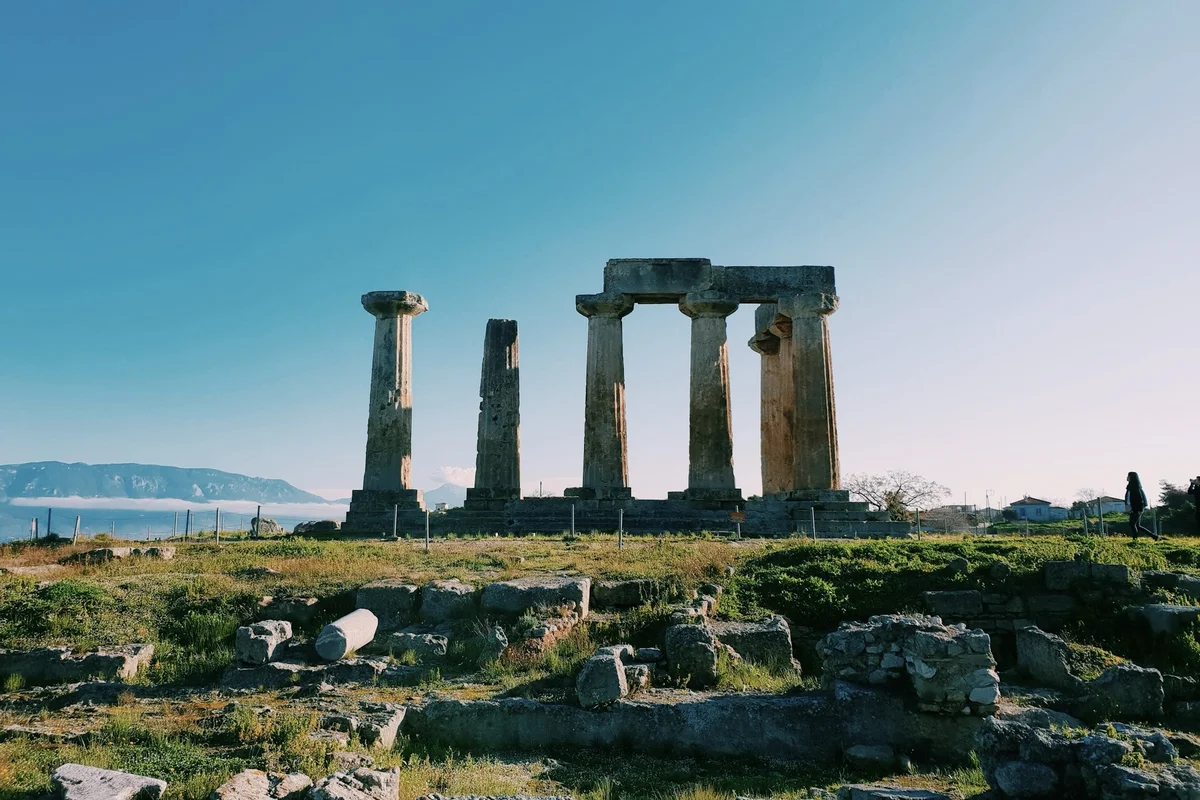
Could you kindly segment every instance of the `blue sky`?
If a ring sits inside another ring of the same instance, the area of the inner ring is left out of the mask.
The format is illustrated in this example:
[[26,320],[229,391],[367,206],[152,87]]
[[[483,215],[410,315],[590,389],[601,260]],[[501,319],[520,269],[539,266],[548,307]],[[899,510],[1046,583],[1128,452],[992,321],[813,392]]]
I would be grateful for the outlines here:
[[[432,309],[416,321],[414,475],[429,488],[442,468],[473,467],[480,350],[487,317],[515,317],[521,326],[525,484],[576,485],[580,474],[586,321],[573,310],[573,294],[598,291],[606,258],[703,255],[720,264],[834,264],[842,307],[831,320],[844,472],[908,469],[938,480],[972,501],[1027,493],[1068,500],[1084,485],[1118,492],[1129,468],[1151,481],[1200,474],[1198,337],[1200,176],[1200,5],[1188,2],[763,2],[562,3],[4,3],[0,15],[0,449],[0,460],[136,461],[203,466],[278,478],[334,497],[360,486],[373,321],[357,301],[369,289],[407,289],[425,294]],[[652,497],[686,486],[688,319],[671,307],[639,307],[626,321],[631,478],[636,495]],[[730,318],[736,473],[747,495],[758,490],[758,358],[745,347],[754,314],[747,307]]]

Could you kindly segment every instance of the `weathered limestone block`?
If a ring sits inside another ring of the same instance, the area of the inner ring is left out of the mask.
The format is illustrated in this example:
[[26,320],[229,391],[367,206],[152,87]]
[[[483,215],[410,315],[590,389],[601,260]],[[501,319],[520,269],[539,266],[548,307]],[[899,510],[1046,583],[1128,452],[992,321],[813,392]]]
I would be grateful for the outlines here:
[[433,634],[424,634],[404,632],[394,632],[387,638],[387,651],[393,655],[400,655],[407,652],[411,652],[419,663],[435,663],[441,661],[446,656],[448,648],[448,639],[444,636]]
[[628,691],[631,694],[643,690],[649,687],[651,683],[652,671],[649,664],[639,663],[626,665],[623,668]]
[[1043,631],[1036,627],[1026,627],[1016,631],[1016,645],[1018,666],[1040,686],[1067,691],[1074,691],[1081,688],[1083,682],[1069,671],[1068,658],[1068,645],[1059,637]]
[[256,532],[260,536],[272,536],[285,534],[286,530],[275,520],[268,518],[264,518],[252,517],[250,524],[252,532]]
[[779,669],[787,668],[799,670],[799,664],[793,656],[790,628],[783,617],[775,616],[763,622],[711,622],[710,626],[719,640],[735,650],[744,660]]
[[258,667],[230,667],[223,674],[220,684],[223,689],[279,689],[297,685],[342,684],[367,684],[386,677],[386,673],[391,669],[385,658],[348,658],[329,664],[310,664],[293,661],[273,661]]
[[108,547],[90,550],[74,554],[61,559],[59,563],[68,564],[83,564],[92,565],[106,563],[127,558],[133,555],[133,547]]
[[398,800],[399,792],[399,772],[396,768],[386,771],[378,771],[365,768],[360,768],[352,771],[336,773],[318,782],[310,792],[310,800]]
[[627,695],[629,690],[623,665],[620,659],[612,654],[605,653],[595,655],[585,661],[577,679],[576,688],[580,704],[585,708],[592,708],[618,700]]
[[1174,635],[1200,617],[1200,606],[1188,606],[1164,604],[1151,604],[1136,609],[1134,613],[1142,617],[1148,624],[1153,633],[1164,635]]
[[[477,442],[477,461],[474,490],[483,492],[485,500],[518,499],[521,495],[520,464],[520,433],[519,350],[517,324],[514,320],[490,319],[487,324],[481,375],[480,394],[481,398]],[[468,490],[468,500],[472,500],[472,492]]]
[[420,588],[401,579],[383,579],[366,584],[359,588],[356,598],[356,606],[370,611],[378,618],[380,630],[392,630],[408,622],[412,617],[420,599]]
[[1098,677],[1085,685],[1085,696],[1080,702],[1076,710],[1077,715],[1087,720],[1112,719],[1129,719],[1138,720],[1155,719],[1162,716],[1165,696],[1162,675],[1158,670],[1142,668],[1133,664],[1123,663],[1107,669]]
[[236,634],[236,644],[235,648],[237,659],[242,663],[254,665],[264,664],[275,659],[283,647],[292,637],[291,623],[283,620],[265,620],[248,626],[238,627]]
[[655,581],[648,579],[635,579],[633,580],[605,580],[593,582],[591,588],[591,603],[597,607],[604,608],[624,608],[637,607],[653,600],[658,594]]
[[864,772],[879,774],[886,774],[894,771],[897,765],[897,757],[893,747],[886,745],[867,745],[859,744],[847,747],[843,754],[843,759],[847,765]]
[[923,598],[927,609],[932,615],[954,617],[968,617],[981,614],[983,609],[982,596],[978,590],[952,590],[948,591],[928,591],[923,593]]
[[484,636],[477,660],[477,664],[481,666],[493,661],[499,660],[509,645],[508,639],[503,629],[499,626],[492,626]]
[[851,784],[839,788],[836,796],[838,800],[951,800],[950,795],[932,790],[898,786]]
[[319,609],[319,599],[314,597],[277,598],[269,596],[263,596],[258,603],[258,616],[262,619],[271,619],[286,620],[294,625],[303,626],[311,622],[315,617]]
[[475,610],[474,586],[453,579],[449,580],[433,580],[422,588],[421,611],[422,619],[427,623],[436,623],[473,614]]
[[90,680],[129,680],[150,664],[154,654],[154,646],[149,644],[132,644],[124,646],[103,647],[88,653],[77,654],[65,647],[40,648],[26,651],[0,650],[0,675],[20,675],[28,683],[68,683]]
[[140,557],[157,560],[173,560],[176,553],[176,548],[167,546],[155,546],[153,547],[133,548],[132,555]]
[[481,598],[481,606],[485,612],[514,616],[520,615],[526,611],[540,608],[555,609],[565,606],[578,611],[581,618],[587,617],[590,601],[591,579],[586,577],[544,577],[537,576],[492,583],[484,588]]
[[710,628],[703,624],[684,624],[668,627],[665,633],[665,652],[670,673],[677,680],[687,679],[688,685],[694,688],[703,688],[713,686],[718,678],[718,663],[722,653],[729,657],[734,657],[724,647]]
[[293,534],[300,535],[328,534],[340,532],[341,527],[341,522],[338,520],[317,520],[298,523],[293,530]]
[[211,794],[209,800],[302,800],[313,781],[304,773],[270,773],[254,769],[248,769],[234,776]]
[[394,745],[396,737],[405,717],[406,706],[389,703],[365,703],[363,707],[367,713],[359,720],[357,731],[359,738],[369,746],[385,749],[390,749]]
[[420,295],[405,291],[380,291],[362,295],[362,306],[376,318],[363,490],[405,491],[410,488],[412,433],[412,318],[428,310],[428,304]]
[[373,640],[378,626],[378,620],[373,613],[366,609],[359,609],[325,626],[315,640],[315,649],[319,656],[329,661],[335,661],[343,658],[348,654],[364,647]]
[[58,766],[50,777],[61,800],[155,800],[161,798],[167,787],[166,781],[111,770],[71,763]]

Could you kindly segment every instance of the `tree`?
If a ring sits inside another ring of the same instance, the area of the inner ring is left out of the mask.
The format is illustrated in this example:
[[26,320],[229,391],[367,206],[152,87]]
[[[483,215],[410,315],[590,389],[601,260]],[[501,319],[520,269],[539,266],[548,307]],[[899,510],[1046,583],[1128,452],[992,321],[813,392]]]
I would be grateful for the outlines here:
[[951,493],[947,487],[909,472],[901,470],[893,470],[881,475],[855,474],[850,476],[845,485],[851,494],[881,510],[887,510],[893,520],[907,519],[910,509],[927,510]]
[[1156,511],[1159,515],[1164,532],[1175,533],[1192,533],[1195,527],[1195,507],[1192,498],[1186,491],[1185,487],[1161,479],[1160,486],[1159,507]]

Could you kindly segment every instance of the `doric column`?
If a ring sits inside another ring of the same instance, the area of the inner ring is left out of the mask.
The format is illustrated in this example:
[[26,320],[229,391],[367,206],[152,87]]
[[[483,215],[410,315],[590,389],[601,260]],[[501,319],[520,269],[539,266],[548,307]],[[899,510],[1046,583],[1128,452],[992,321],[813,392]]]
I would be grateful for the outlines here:
[[474,488],[467,491],[467,506],[498,504],[521,497],[520,466],[520,405],[518,327],[515,320],[490,319],[487,324],[482,365],[480,393],[481,399],[478,427],[477,460]]
[[794,489],[840,489],[840,477],[830,342],[827,319],[838,307],[838,297],[832,294],[807,293],[780,300],[779,311],[791,319],[793,378],[795,395],[794,442]]
[[765,496],[792,491],[794,483],[794,436],[793,429],[795,405],[791,323],[789,319],[778,314],[778,306],[772,303],[760,305],[756,312],[756,335],[750,341],[750,347],[761,355],[761,451],[762,492]]
[[363,295],[361,301],[364,308],[376,317],[363,490],[407,491],[410,483],[412,441],[412,382],[411,367],[412,353],[411,330],[412,318],[428,310],[428,305],[421,295],[405,291],[378,291]]
[[680,310],[692,319],[691,341],[689,469],[688,499],[707,499],[718,500],[741,499],[734,480],[726,317],[737,309],[738,301],[716,292],[689,293],[679,303]]
[[588,335],[585,396],[583,494],[603,498],[630,497],[628,477],[622,318],[630,313],[634,306],[632,298],[623,294],[577,295],[577,311],[588,318]]

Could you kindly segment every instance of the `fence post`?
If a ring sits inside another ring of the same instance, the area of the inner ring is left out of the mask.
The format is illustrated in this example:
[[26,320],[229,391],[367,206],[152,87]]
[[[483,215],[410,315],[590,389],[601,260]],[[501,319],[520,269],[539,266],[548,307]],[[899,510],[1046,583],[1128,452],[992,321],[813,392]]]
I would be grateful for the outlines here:
[[72,539],[72,545],[76,544],[78,540],[80,525],[80,517],[81,516],[77,515],[75,521]]
[[576,524],[575,517],[576,511],[574,502],[571,505],[571,521],[570,532],[572,537],[574,537],[576,532]]
[[38,519],[36,518],[31,519],[30,534],[30,540],[33,541],[36,539],[38,528]]
[[253,530],[252,533],[252,538],[258,539],[259,537],[261,522],[261,505],[258,505],[256,515],[252,525]]
[[[740,518],[736,523],[736,538],[740,540],[741,538],[741,523]],[[740,507],[735,505],[735,512],[740,513]]]
[[[48,509],[47,518],[47,538],[52,534],[52,508]],[[40,539],[40,533],[39,536]]]
[[191,512],[190,508],[186,510],[185,523],[184,541],[187,541],[190,533],[191,521]]
[[426,508],[425,527],[425,550],[428,551],[430,544],[430,511]]
[[920,514],[920,510],[918,507],[915,511],[915,518],[917,530],[917,534],[918,540],[920,540],[922,531],[921,530]]
[[818,540],[815,522],[815,509],[812,507],[810,507],[810,525],[812,537],[814,541]]
[[392,535],[393,539],[398,538],[398,504],[394,504],[393,525]]
[[215,521],[214,528],[215,542],[219,545],[220,539],[220,510],[218,506],[215,511]]
[[147,525],[146,541],[148,544],[151,540],[151,526]]
[[178,532],[178,512],[175,510],[174,515],[172,535],[172,539],[176,539]]
[[618,548],[619,550],[623,549],[623,509],[618,509]]

